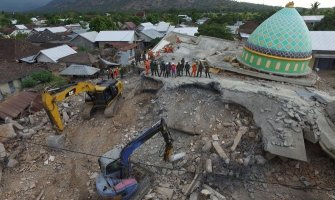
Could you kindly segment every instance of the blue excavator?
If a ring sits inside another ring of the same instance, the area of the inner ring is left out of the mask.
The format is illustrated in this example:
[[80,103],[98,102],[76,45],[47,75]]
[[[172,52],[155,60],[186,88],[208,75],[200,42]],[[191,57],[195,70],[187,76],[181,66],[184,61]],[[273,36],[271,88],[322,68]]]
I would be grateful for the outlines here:
[[144,143],[148,140],[155,135],[160,132],[165,142],[164,161],[169,161],[172,155],[173,151],[173,140],[169,131],[166,123],[164,119],[162,119],[149,128],[145,130],[135,139],[129,143],[122,149],[116,148],[109,151],[99,158],[99,164],[101,172],[96,181],[96,185],[97,191],[100,197],[105,198],[111,199],[126,200],[133,198],[134,194],[139,188],[139,183],[135,178],[131,177],[132,171],[132,167],[130,161],[130,157],[132,153]]

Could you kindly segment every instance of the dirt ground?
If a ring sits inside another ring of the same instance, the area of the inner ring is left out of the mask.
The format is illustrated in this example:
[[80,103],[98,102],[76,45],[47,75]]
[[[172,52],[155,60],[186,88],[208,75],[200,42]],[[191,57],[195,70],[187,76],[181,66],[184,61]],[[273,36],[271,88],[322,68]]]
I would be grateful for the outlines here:
[[[186,156],[182,160],[172,163],[162,162],[162,153],[164,142],[158,134],[141,146],[132,157],[132,161],[150,170],[154,179],[145,199],[169,199],[157,191],[161,187],[173,190],[172,199],[182,199],[187,188],[196,174],[201,174],[200,185],[193,193],[201,193],[202,184],[206,184],[217,190],[228,199],[298,199],[305,200],[320,199],[331,200],[335,199],[335,162],[322,152],[319,146],[307,143],[307,147],[309,162],[303,162],[276,157],[263,153],[259,130],[254,124],[250,113],[239,105],[224,104],[215,92],[194,87],[186,87],[173,90],[166,90],[162,84],[142,78],[137,73],[127,75],[123,80],[125,87],[124,93],[116,114],[113,118],[105,118],[102,111],[96,112],[91,120],[83,121],[80,117],[80,109],[83,103],[83,96],[77,96],[68,100],[70,107],[67,111],[73,114],[64,132],[67,136],[65,148],[76,152],[62,151],[55,151],[37,144],[45,144],[46,137],[52,133],[49,123],[31,138],[9,141],[5,146],[10,155],[20,161],[17,167],[3,169],[0,191],[0,199],[12,200],[17,199],[99,199],[95,190],[95,177],[99,172],[98,157],[114,147],[122,147],[142,131],[163,117],[170,123],[192,123],[200,133],[199,135],[190,135],[177,130],[171,130],[174,141],[174,152],[185,152]],[[211,145],[206,149],[206,145],[216,140],[229,155],[230,159],[229,164],[221,159]],[[248,128],[248,132],[243,136],[241,142],[235,151],[229,150],[241,125]],[[203,163],[208,157],[212,160],[213,173],[203,173]],[[216,199],[213,197],[200,195],[198,199]],[[45,116],[42,111],[41,116]]]

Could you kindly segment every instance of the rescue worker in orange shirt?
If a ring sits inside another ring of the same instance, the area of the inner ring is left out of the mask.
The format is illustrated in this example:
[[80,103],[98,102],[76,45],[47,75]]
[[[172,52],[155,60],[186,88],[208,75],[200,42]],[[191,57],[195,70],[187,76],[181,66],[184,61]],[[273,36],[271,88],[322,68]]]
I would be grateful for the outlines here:
[[191,76],[194,76],[195,78],[197,69],[196,63],[193,63],[192,65],[192,69]]
[[150,61],[149,60],[145,60],[145,67],[146,75],[149,75],[150,65]]

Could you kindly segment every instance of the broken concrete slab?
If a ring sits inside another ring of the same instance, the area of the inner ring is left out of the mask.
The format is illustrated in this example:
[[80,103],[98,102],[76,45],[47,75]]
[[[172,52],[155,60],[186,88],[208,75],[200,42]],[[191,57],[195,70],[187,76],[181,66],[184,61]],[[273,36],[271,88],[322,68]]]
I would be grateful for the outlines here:
[[156,192],[164,196],[166,199],[171,200],[173,196],[174,192],[174,190],[169,188],[161,187],[157,187],[156,190]]
[[226,153],[225,152],[222,148],[220,144],[216,141],[213,141],[212,144],[214,148],[218,154],[225,162],[227,165],[230,161],[230,160]]
[[211,187],[205,184],[202,186],[212,194],[216,196],[219,200],[226,200],[226,197],[224,196],[220,193],[215,190]]
[[326,153],[327,153],[334,158],[335,158],[335,127],[333,123],[328,120],[323,116],[319,115],[316,122],[320,131],[320,138],[319,142],[322,147],[325,151],[326,148]]
[[1,142],[0,144],[0,162],[3,162],[7,156],[7,153],[5,148],[3,144]]
[[[320,109],[312,106],[316,106],[314,101],[303,98],[298,95],[295,90],[295,86],[284,87],[276,83],[269,83],[272,87],[265,87],[260,83],[256,81],[246,81],[226,78],[222,79],[220,78],[204,79],[206,78],[196,79],[187,77],[183,77],[170,81],[166,79],[158,77],[153,77],[164,84],[163,90],[171,90],[187,86],[191,86],[211,90],[220,93],[223,103],[234,103],[242,106],[252,113],[254,121],[261,131],[264,150],[272,154],[289,158],[305,161],[307,161],[306,151],[304,141],[304,137],[302,129],[306,124],[300,123],[298,127],[293,125],[298,125],[296,121],[292,120],[294,124],[291,126],[283,123],[282,120],[276,122],[277,114],[278,112],[289,111],[288,106],[282,106],[289,102],[293,110],[298,110],[304,113],[310,113],[314,116],[323,115],[322,113],[316,113],[315,110]],[[291,133],[287,141],[282,141],[282,132],[278,132],[279,129],[286,133],[287,132]],[[262,113],[259,111],[263,108],[271,108],[269,111]],[[301,120],[306,121],[307,115],[300,115]],[[271,118],[274,123],[273,124],[267,123]]]
[[9,140],[10,139],[15,138],[17,134],[16,133],[13,127],[13,124],[11,123],[6,124],[0,125],[0,142],[3,143]]
[[210,159],[206,159],[205,166],[205,168],[206,172],[211,173],[213,172],[212,164],[212,160],[209,158]]
[[328,115],[334,124],[335,122],[335,101],[328,103],[326,107],[326,111]]
[[244,134],[248,131],[248,127],[240,127],[236,136],[234,140],[233,146],[231,147],[231,151],[235,151],[235,150],[241,139]]
[[11,119],[12,118],[6,117],[5,122],[6,124],[11,123],[12,123],[14,127],[18,130],[22,130],[25,128],[23,126],[16,121]]

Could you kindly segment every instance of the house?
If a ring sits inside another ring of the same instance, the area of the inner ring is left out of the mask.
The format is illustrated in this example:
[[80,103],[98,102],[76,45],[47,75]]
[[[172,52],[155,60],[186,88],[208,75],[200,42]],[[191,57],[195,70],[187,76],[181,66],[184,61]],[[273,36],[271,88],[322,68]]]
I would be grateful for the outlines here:
[[201,25],[205,23],[210,19],[206,17],[204,18],[198,19],[196,22],[197,25]]
[[164,35],[168,33],[170,29],[170,25],[171,27],[170,23],[164,22],[159,22],[156,26],[156,31],[158,31],[160,33],[164,34]]
[[76,24],[71,24],[65,25],[65,27],[67,30],[71,30],[72,31],[82,29],[81,25],[78,23],[74,23]]
[[61,33],[60,34],[49,32],[51,31],[46,31],[46,29],[42,28],[35,28],[29,33],[26,39],[28,41],[35,44],[39,45],[43,44],[50,43],[62,44],[68,41],[69,41],[69,37],[65,34]]
[[14,26],[16,30],[27,30],[28,28],[24,25],[16,25]]
[[253,32],[259,25],[259,23],[255,21],[247,21],[247,22],[239,26],[238,32],[240,37],[243,39],[241,40],[247,40]]
[[64,33],[68,31],[69,30],[62,26],[58,26],[60,27],[48,27],[43,31],[50,31],[48,32],[59,34],[60,33]]
[[124,43],[125,45],[130,44],[132,44],[135,40],[135,31],[100,31],[95,40],[95,42],[98,42],[99,48],[102,49],[103,49],[106,44],[110,44],[112,45],[116,43]]
[[313,68],[317,68],[321,70],[334,70],[335,68],[335,31],[310,31],[312,42],[312,52],[313,58],[310,64]]
[[135,30],[137,26],[135,26],[137,25],[132,22],[126,22],[121,26],[121,30]]
[[35,56],[35,60],[38,62],[49,63],[57,63],[59,59],[74,54],[78,53],[77,52],[67,45],[64,45],[60,46],[42,50]]
[[81,77],[91,77],[97,75],[100,70],[100,69],[93,67],[85,65],[71,64],[73,65],[71,65],[59,73],[60,75],[64,76]]
[[119,63],[122,65],[129,65],[134,58],[135,56],[135,51],[138,45],[139,44],[129,44],[122,47],[118,48],[119,52],[118,53],[119,59]]
[[21,88],[21,81],[26,77],[32,73],[38,71],[44,70],[44,68],[38,65],[31,65],[23,63],[11,62],[0,62],[0,72],[1,70],[0,77],[0,93],[3,95],[11,94],[16,92],[17,91]]
[[146,23],[142,23],[137,27],[137,31],[142,32],[140,31],[151,29],[156,29],[154,25],[150,22],[144,22]]
[[59,58],[59,63],[63,63],[68,66],[69,66],[72,64],[78,64],[92,66],[96,65],[97,67],[98,58],[95,56],[89,53],[85,52],[78,52],[78,53],[67,56],[60,59]]
[[162,38],[164,35],[160,33],[154,29],[146,29],[148,30],[143,30],[143,31],[139,33],[139,37],[143,42],[148,43],[152,41],[154,39],[158,38]]
[[316,24],[320,22],[321,22],[321,21],[324,17],[324,15],[313,15],[309,16],[302,16],[302,17],[309,29],[312,29],[315,25]]
[[194,35],[198,33],[198,27],[178,27],[180,28],[175,28],[171,31],[174,32],[182,34],[185,34],[191,36],[196,36]]
[[191,22],[192,20],[192,18],[187,15],[178,15],[178,19],[179,17],[182,21],[183,20],[187,22]]
[[81,47],[90,50],[94,49],[96,47],[95,42],[95,40],[98,34],[99,33],[95,31],[91,31],[91,32],[82,33],[76,36],[71,40],[70,39],[70,44],[74,46]]

